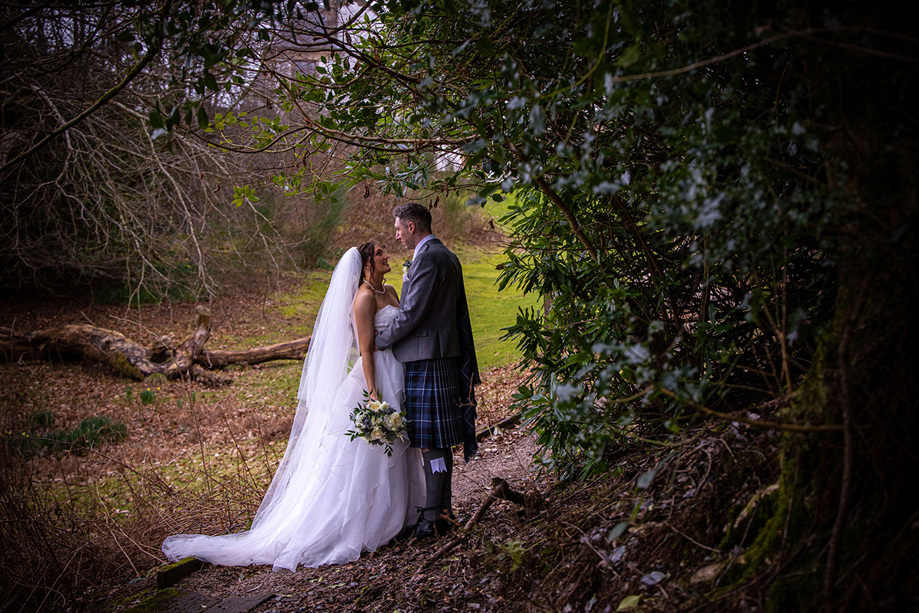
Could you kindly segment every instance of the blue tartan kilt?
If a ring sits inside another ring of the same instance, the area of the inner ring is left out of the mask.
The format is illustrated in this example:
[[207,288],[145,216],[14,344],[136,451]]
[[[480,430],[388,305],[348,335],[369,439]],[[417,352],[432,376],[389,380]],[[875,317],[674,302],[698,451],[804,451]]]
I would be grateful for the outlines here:
[[456,358],[441,358],[404,363],[405,395],[405,408],[408,420],[407,431],[411,447],[431,449],[449,448],[463,442],[463,412],[459,405],[460,391],[458,362]]

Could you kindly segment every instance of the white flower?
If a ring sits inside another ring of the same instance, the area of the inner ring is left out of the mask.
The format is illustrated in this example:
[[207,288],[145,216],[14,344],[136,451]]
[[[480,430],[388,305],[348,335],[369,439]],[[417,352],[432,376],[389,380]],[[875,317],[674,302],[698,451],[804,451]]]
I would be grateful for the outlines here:
[[372,411],[379,411],[380,407],[380,402],[376,400],[372,400],[367,403],[367,408]]
[[370,441],[379,441],[383,440],[384,436],[382,429],[376,426],[370,435]]
[[399,431],[403,424],[403,419],[401,413],[395,412],[386,416],[384,423],[386,427],[390,430],[395,432]]

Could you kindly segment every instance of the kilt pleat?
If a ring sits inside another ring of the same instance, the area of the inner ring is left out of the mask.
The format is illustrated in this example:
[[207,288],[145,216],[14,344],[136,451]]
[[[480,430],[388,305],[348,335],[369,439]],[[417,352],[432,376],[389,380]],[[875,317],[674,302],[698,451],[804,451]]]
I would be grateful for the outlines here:
[[459,366],[456,358],[442,358],[404,363],[405,391],[406,398],[405,405],[408,420],[407,431],[412,447],[419,448],[448,448],[463,442],[463,413],[459,403],[460,392],[459,377]]

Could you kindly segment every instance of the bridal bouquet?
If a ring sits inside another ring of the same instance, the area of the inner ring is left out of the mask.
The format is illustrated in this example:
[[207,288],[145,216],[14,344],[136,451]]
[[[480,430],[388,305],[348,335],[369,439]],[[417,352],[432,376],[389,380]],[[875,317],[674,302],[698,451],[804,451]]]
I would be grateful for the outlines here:
[[350,418],[355,428],[346,432],[352,440],[356,438],[362,438],[372,445],[383,445],[386,455],[392,457],[392,442],[403,439],[406,431],[406,425],[405,412],[399,412],[384,401],[370,400],[368,392],[364,391],[365,400],[352,410]]

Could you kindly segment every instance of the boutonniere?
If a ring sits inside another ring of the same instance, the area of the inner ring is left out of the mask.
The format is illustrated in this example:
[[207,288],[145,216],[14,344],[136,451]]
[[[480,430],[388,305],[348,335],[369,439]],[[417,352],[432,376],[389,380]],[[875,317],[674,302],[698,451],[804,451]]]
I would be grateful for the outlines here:
[[406,276],[412,263],[412,259],[407,259],[403,264],[403,269],[402,267],[403,275],[404,276]]

